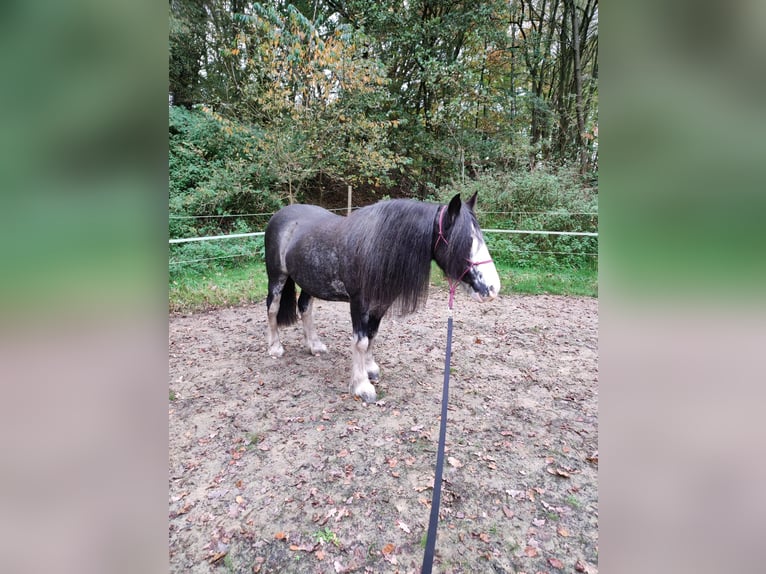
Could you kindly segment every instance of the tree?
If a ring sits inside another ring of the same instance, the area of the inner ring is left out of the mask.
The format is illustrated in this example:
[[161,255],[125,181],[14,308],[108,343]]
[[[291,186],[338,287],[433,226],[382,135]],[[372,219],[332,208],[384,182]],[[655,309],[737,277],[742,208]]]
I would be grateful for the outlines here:
[[277,178],[287,184],[289,201],[295,201],[303,181],[321,173],[350,183],[365,182],[380,182],[387,172],[398,163],[387,142],[387,131],[397,123],[387,119],[385,112],[385,72],[377,61],[364,57],[365,38],[361,33],[343,25],[328,26],[318,15],[313,22],[291,4],[284,11],[253,3],[253,14],[238,17],[249,25],[250,56],[247,63],[250,82],[243,91],[245,107],[249,110],[253,121],[261,122],[267,132],[262,143],[262,149]]

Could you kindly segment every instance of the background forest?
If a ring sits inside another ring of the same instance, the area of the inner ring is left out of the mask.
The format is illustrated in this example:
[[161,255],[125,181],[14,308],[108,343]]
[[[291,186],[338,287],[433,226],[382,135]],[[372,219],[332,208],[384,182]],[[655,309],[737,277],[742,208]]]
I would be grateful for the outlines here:
[[[270,214],[286,203],[301,201],[338,209],[345,206],[348,186],[353,187],[353,205],[360,206],[389,196],[441,200],[454,193],[479,191],[480,221],[485,228],[597,231],[598,107],[598,0],[492,0],[486,1],[388,0],[373,2],[357,0],[253,3],[242,0],[170,0],[169,75],[170,187],[170,237],[175,238],[262,230]],[[593,237],[487,234],[496,259],[506,266],[596,270],[597,239]],[[206,271],[239,267],[261,249],[257,239],[181,244],[171,250],[171,280]]]

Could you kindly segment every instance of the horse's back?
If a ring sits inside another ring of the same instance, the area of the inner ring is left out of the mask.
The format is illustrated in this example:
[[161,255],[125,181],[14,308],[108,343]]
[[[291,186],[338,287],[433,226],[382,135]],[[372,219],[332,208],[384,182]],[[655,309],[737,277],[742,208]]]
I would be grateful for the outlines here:
[[[346,219],[318,206],[305,204],[292,204],[281,209],[273,215],[266,227],[264,240],[265,244],[267,269],[276,272],[278,268],[282,273],[296,274],[296,267],[304,267],[307,262],[303,260],[308,246],[317,247],[328,242],[332,243],[338,236],[337,225]],[[288,264],[288,260],[292,261],[292,265]]]

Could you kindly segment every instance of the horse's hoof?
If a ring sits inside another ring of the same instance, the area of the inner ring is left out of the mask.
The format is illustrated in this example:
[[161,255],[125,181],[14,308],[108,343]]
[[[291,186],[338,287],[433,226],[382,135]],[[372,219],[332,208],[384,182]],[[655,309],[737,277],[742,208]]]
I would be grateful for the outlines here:
[[279,358],[283,356],[284,352],[284,348],[281,345],[269,348],[268,353],[271,356],[275,358]]
[[377,400],[377,395],[374,386],[369,382],[361,385],[355,390],[354,394],[360,398],[360,399],[368,404],[374,404]]
[[327,352],[327,348],[325,344],[321,343],[317,343],[310,346],[308,350],[312,353],[311,354],[316,356],[320,354],[325,353]]

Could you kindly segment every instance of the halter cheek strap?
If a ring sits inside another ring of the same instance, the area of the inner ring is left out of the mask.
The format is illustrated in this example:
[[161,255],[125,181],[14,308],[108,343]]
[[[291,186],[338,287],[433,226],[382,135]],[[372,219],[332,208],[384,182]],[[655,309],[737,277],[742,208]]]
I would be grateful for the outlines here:
[[440,210],[438,221],[438,236],[434,248],[434,252],[438,247],[440,241],[444,241],[445,245],[448,245],[448,242],[446,238],[443,234],[443,229],[442,225],[444,213],[448,207],[445,204]]
[[[447,277],[449,285],[449,302],[448,300],[449,309],[452,310],[453,306],[455,292],[458,285],[466,274],[474,267],[484,264],[493,263],[491,257],[490,259],[476,262],[466,258],[468,264],[457,280]],[[438,234],[434,249],[436,251],[440,241],[444,241],[445,245],[448,245],[449,243],[443,233],[443,227],[442,225],[444,213],[448,207],[445,204],[440,210],[438,222]]]

